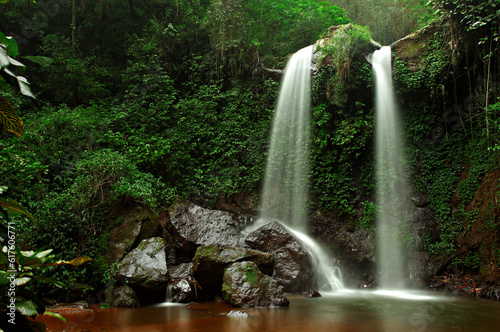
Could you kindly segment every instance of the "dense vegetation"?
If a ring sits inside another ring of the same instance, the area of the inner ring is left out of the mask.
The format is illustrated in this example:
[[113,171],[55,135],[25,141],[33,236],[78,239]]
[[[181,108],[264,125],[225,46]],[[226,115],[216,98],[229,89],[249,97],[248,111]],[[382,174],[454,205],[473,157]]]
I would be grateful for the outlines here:
[[[405,112],[408,150],[418,189],[427,190],[442,231],[428,236],[428,251],[434,255],[451,254],[456,249],[454,239],[462,231],[463,217],[471,218],[473,213],[466,208],[485,173],[498,166],[500,124],[498,22],[497,1],[456,0],[430,1],[427,8],[422,1],[216,0],[159,0],[151,1],[83,0],[25,1],[0,1],[0,31],[15,38],[37,101],[22,96],[9,86],[2,86],[1,94],[21,116],[25,124],[23,140],[3,130],[0,142],[0,185],[9,188],[3,194],[20,203],[38,219],[38,225],[18,217],[18,244],[28,249],[53,248],[57,258],[66,259],[83,255],[93,257],[94,261],[77,270],[70,267],[46,272],[70,282],[80,281],[100,287],[112,277],[101,259],[112,227],[120,221],[109,216],[112,207],[122,204],[139,204],[154,211],[168,207],[177,194],[201,205],[211,207],[220,198],[244,191],[257,197],[263,175],[269,130],[278,84],[262,74],[262,67],[282,68],[288,55],[316,41],[330,26],[352,22],[372,28],[345,29],[332,65],[321,67],[313,81],[313,103],[312,208],[335,213],[358,227],[373,228],[373,171],[372,152],[373,110],[371,93],[371,67],[361,60],[350,60],[355,48],[348,41],[376,39],[387,45],[443,13],[452,15],[457,25],[451,33],[455,37],[469,30],[474,56],[458,63],[446,56],[450,36],[436,36],[424,55],[422,70],[412,73],[396,59],[396,80]],[[473,256],[457,257],[456,265],[474,264]],[[455,207],[450,203],[457,188],[461,203]],[[455,75],[453,80],[439,75],[444,67]],[[46,293],[63,298],[70,293]],[[459,181],[465,167],[469,176]],[[367,94],[355,94],[360,88]]]

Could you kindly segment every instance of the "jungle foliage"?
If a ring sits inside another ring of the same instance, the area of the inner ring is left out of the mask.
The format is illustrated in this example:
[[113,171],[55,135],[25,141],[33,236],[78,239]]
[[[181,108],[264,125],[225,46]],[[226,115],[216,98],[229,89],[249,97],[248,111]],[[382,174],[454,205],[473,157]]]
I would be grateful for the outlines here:
[[[361,228],[374,228],[372,132],[374,119],[371,89],[371,66],[361,58],[352,59],[354,41],[374,39],[388,44],[443,14],[452,14],[457,25],[449,34],[434,36],[421,71],[411,72],[396,58],[395,77],[399,92],[407,96],[411,90],[419,91],[401,102],[405,113],[408,151],[419,190],[427,190],[440,222],[441,234],[429,234],[428,249],[437,256],[455,250],[454,236],[463,231],[449,201],[458,187],[465,205],[486,171],[498,166],[500,148],[498,36],[497,1],[456,0],[416,1],[224,0],[158,0],[152,1],[80,0],[28,1],[3,1],[0,6],[1,31],[17,40],[18,53],[10,57],[29,65],[21,74],[29,78],[38,106],[8,86],[1,86],[2,96],[24,121],[23,138],[3,131],[0,138],[0,183],[10,188],[4,194],[20,203],[38,219],[40,227],[20,216],[15,220],[21,230],[17,242],[26,250],[44,247],[53,248],[58,261],[86,255],[95,259],[78,270],[62,267],[49,273],[76,285],[76,280],[101,287],[112,277],[102,261],[111,229],[118,221],[109,214],[114,205],[140,205],[156,211],[167,208],[177,194],[205,207],[213,207],[219,198],[242,192],[258,195],[263,176],[270,126],[279,84],[263,75],[261,67],[282,68],[288,55],[315,42],[332,25],[352,22],[370,26],[343,30],[331,66],[321,66],[313,80],[312,159],[311,166],[312,188],[311,209],[330,211]],[[451,35],[457,36],[461,31],[473,30],[471,43],[475,56],[458,63],[447,57]],[[42,286],[45,295],[70,300],[70,294]],[[459,177],[466,161],[470,176],[464,181]],[[437,75],[443,70],[454,73],[453,79]]]

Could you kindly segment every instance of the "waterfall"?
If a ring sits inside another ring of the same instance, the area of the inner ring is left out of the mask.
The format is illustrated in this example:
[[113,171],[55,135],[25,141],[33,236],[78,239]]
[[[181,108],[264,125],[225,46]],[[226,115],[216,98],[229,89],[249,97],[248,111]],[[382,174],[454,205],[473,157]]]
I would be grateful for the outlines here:
[[272,131],[261,202],[261,210],[259,218],[256,224],[257,227],[271,220],[278,220],[287,226],[309,251],[316,264],[318,282],[321,290],[329,291],[344,288],[342,283],[339,269],[332,266],[330,261],[324,250],[305,233],[307,218],[309,159],[309,136],[311,97],[311,64],[314,45],[301,49],[291,57],[285,68],[281,84]]
[[404,206],[405,202],[405,185],[406,179],[404,167],[404,159],[402,154],[401,127],[395,104],[395,100],[393,91],[392,76],[391,51],[390,47],[383,47],[382,49],[375,51],[372,57],[372,63],[375,79],[376,103],[376,126],[375,131],[376,151],[376,188],[378,212],[376,217],[377,233],[377,250],[376,257],[378,268],[381,274],[380,286],[384,288],[401,288],[404,283],[405,255],[402,240]]

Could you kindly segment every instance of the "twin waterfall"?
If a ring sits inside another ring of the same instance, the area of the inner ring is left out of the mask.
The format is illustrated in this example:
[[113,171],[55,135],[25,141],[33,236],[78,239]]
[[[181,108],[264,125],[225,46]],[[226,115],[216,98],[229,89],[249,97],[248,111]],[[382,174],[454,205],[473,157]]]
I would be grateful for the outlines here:
[[378,212],[376,217],[377,231],[377,265],[380,272],[380,288],[402,288],[404,284],[404,270],[405,263],[402,239],[403,223],[402,212],[404,212],[406,180],[402,150],[402,143],[401,126],[395,104],[392,79],[391,47],[385,47],[374,52],[372,58],[372,64],[375,78],[376,124],[375,128],[376,192]]
[[[306,234],[308,196],[309,152],[309,134],[311,99],[311,65],[313,45],[300,50],[292,56],[285,68],[275,114],[261,202],[261,213],[257,222],[257,227],[273,220],[281,221],[311,251],[311,256],[317,258],[316,267],[319,291],[336,291],[344,288],[339,269],[333,266],[331,260],[321,247]],[[378,249],[377,258],[381,272],[381,286],[385,288],[399,287],[402,282],[403,263],[399,232],[399,221],[396,216],[397,199],[400,195],[402,169],[400,163],[402,159],[399,147],[400,138],[398,132],[392,90],[391,63],[391,50],[387,46],[373,54],[372,62],[376,80],[377,121],[376,138],[377,181],[378,195],[377,202],[380,212],[377,218]]]

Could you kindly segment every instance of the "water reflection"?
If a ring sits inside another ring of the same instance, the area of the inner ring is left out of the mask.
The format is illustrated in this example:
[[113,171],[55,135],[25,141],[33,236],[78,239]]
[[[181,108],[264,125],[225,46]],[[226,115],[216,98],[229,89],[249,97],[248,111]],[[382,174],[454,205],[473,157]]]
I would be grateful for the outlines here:
[[149,332],[160,331],[219,332],[240,331],[244,332],[257,331],[329,331],[412,332],[426,331],[433,332],[462,331],[497,331],[500,324],[500,303],[473,298],[458,298],[422,292],[368,291],[347,291],[328,293],[320,298],[306,299],[303,294],[289,294],[290,306],[286,308],[265,309],[248,308],[243,310],[250,314],[248,318],[225,316],[234,308],[224,303],[214,302],[199,304],[168,306],[154,306],[135,309],[110,309],[96,310],[94,317],[90,322],[88,313],[66,314],[69,324],[64,324],[52,318],[43,318],[48,324],[48,331],[139,331]]

